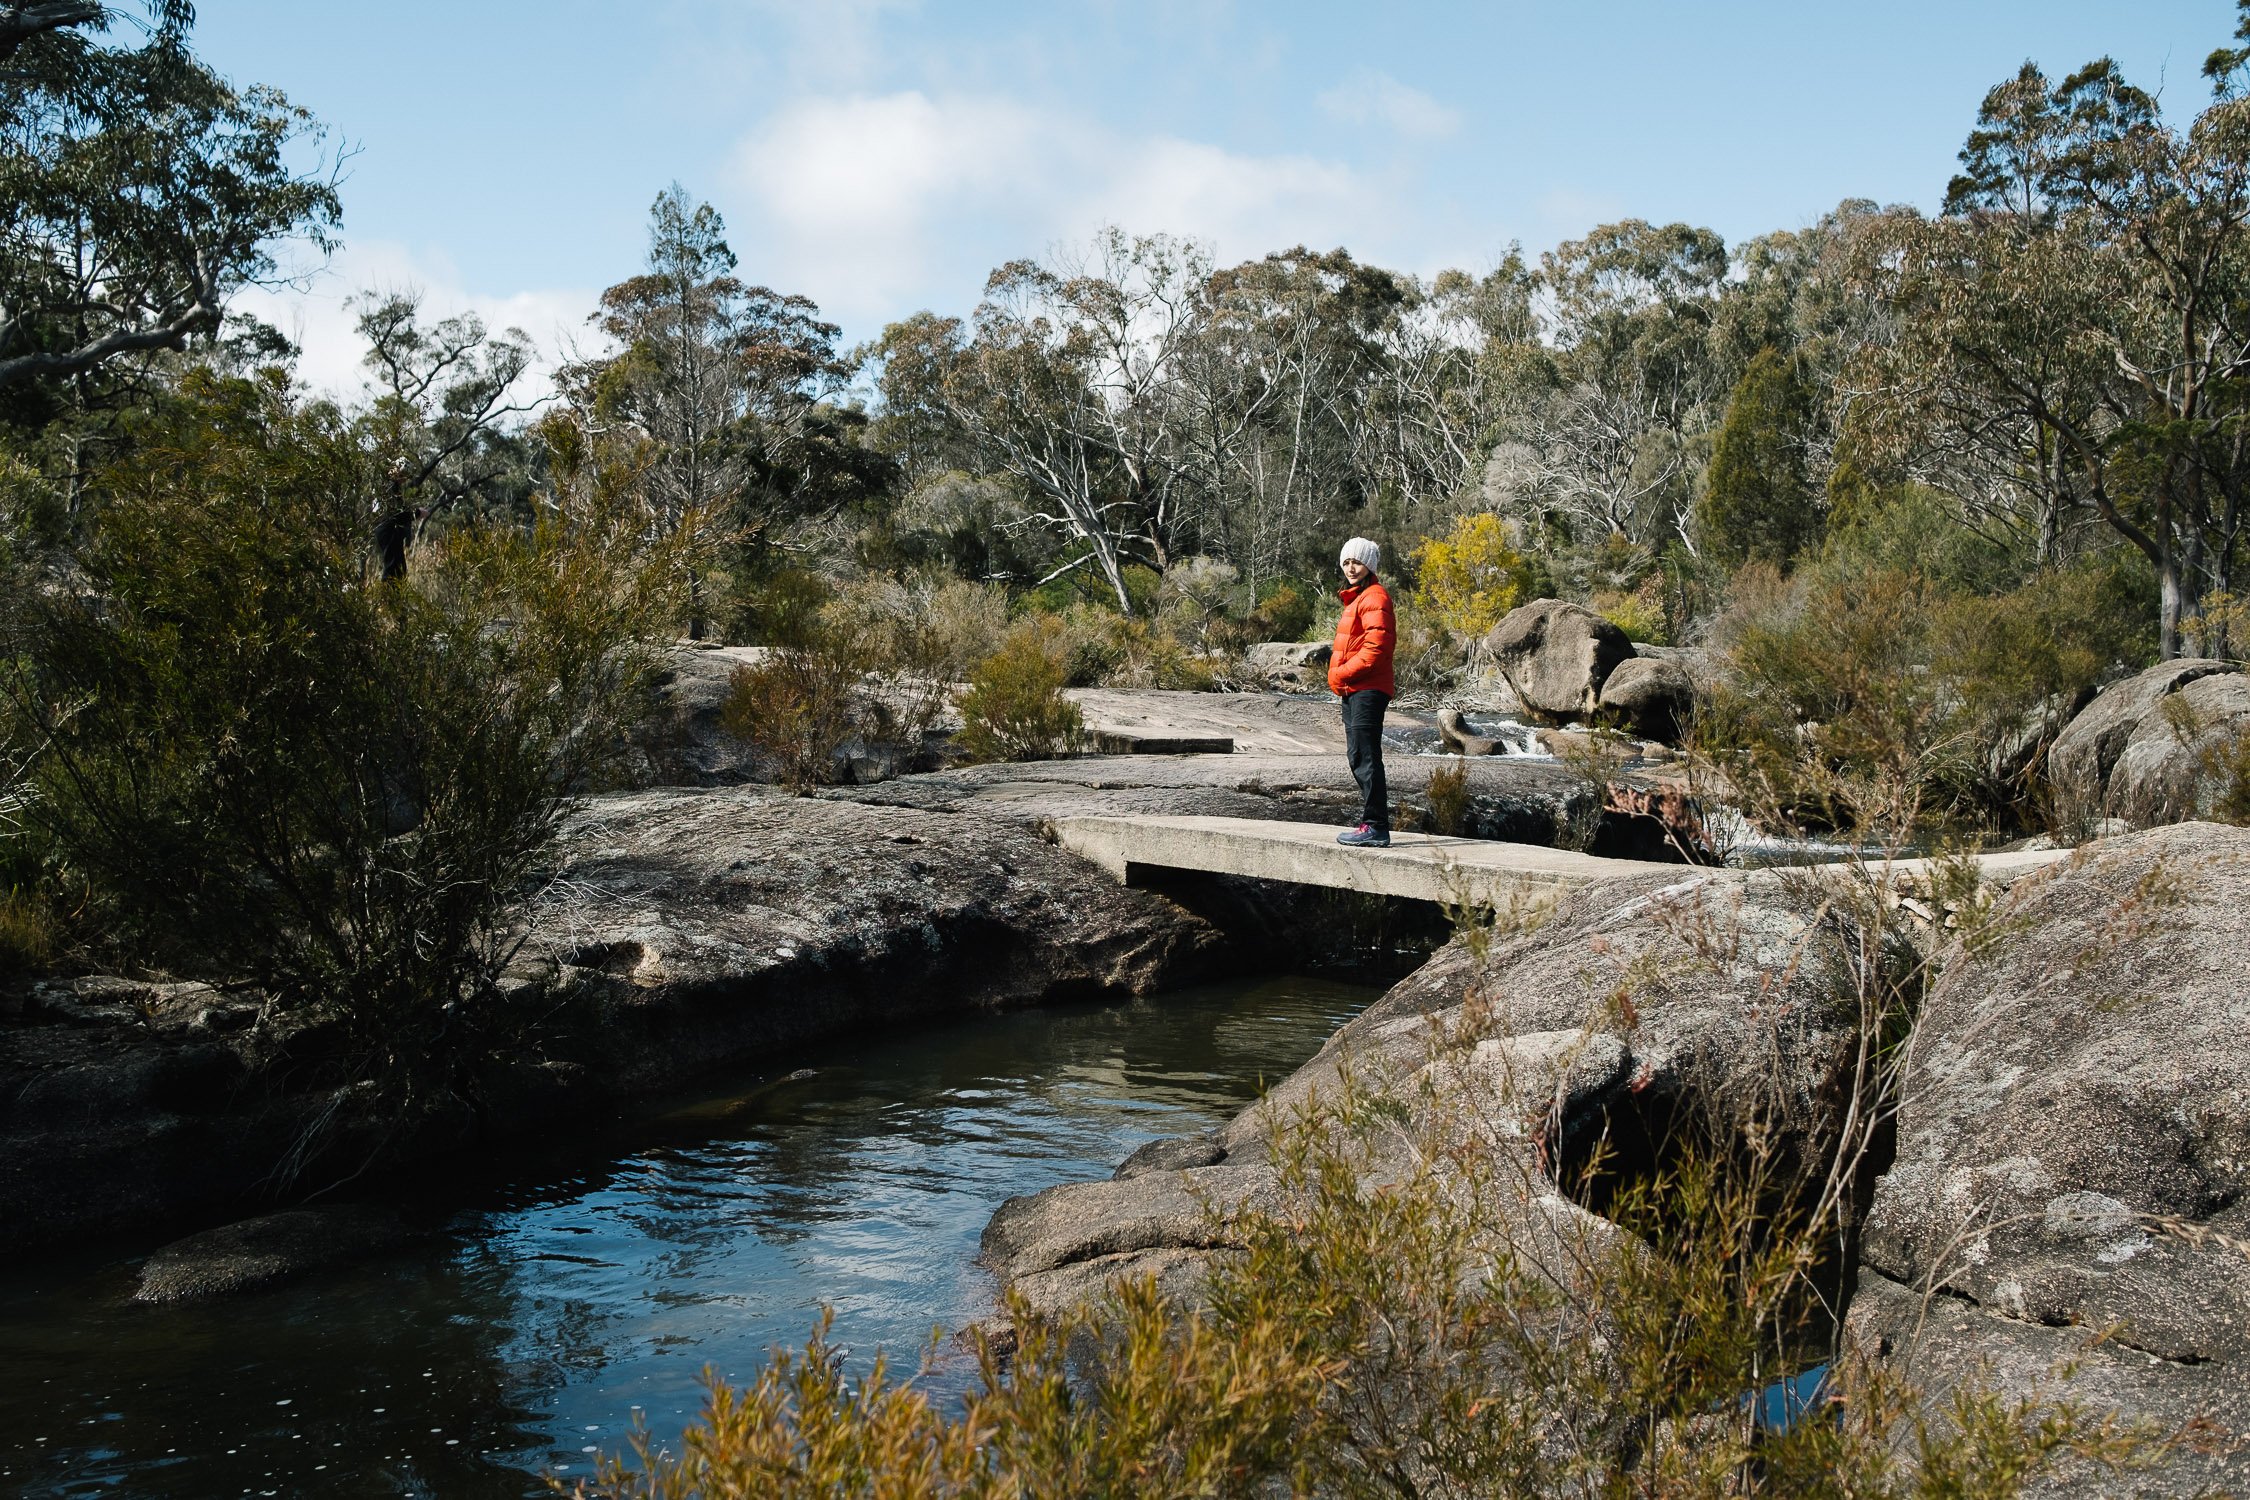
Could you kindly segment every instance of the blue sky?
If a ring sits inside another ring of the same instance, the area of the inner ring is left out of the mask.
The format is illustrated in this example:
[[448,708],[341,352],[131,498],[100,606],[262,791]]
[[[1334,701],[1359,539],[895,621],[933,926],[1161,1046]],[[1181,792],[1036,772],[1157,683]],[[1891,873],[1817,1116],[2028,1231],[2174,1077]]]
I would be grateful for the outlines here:
[[1085,0],[646,0],[636,3],[395,0],[384,7],[275,0],[203,0],[197,50],[231,79],[279,85],[354,149],[344,189],[346,247],[307,293],[245,304],[300,335],[316,382],[346,381],[354,365],[343,299],[362,286],[421,286],[433,306],[523,326],[550,349],[578,332],[598,290],[638,267],[650,200],[673,179],[721,209],[748,279],[812,296],[855,340],[920,307],[965,313],[994,264],[1085,240],[1102,224],[1194,234],[1232,260],[1303,242],[1414,271],[1490,267],[1515,240],[1534,253],[1612,218],[1689,219],[1735,240],[1805,223],[1847,196],[1934,206],[1983,91],[2031,57],[2057,75],[2106,52],[2183,118],[2206,98],[2198,67],[2235,26],[2228,0],[1895,0],[1891,3],[1526,3],[1369,5]]

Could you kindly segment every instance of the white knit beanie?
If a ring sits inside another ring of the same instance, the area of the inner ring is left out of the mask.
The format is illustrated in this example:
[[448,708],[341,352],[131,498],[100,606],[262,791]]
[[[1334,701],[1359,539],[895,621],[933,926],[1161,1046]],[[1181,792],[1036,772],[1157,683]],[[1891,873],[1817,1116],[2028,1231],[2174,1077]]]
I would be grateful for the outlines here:
[[1339,563],[1356,560],[1373,572],[1379,572],[1380,548],[1375,542],[1361,537],[1354,537],[1345,543],[1340,552]]

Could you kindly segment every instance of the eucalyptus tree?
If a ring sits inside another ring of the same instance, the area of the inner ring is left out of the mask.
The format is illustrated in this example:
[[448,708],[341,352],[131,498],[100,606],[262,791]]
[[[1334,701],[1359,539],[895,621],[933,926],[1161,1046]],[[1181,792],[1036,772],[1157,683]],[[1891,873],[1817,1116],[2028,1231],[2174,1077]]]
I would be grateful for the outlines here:
[[1501,437],[1518,459],[1518,491],[1568,538],[1590,544],[1615,535],[1651,550],[1673,539],[1693,548],[1692,509],[1699,469],[1699,441],[1709,432],[1725,388],[1712,356],[1711,328],[1729,266],[1724,242],[1711,230],[1630,220],[1598,227],[1583,239],[1564,243],[1542,257],[1537,280],[1553,359],[1525,370],[1552,383],[1517,406],[1516,420]]
[[0,4],[0,49],[9,77],[0,97],[0,401],[17,424],[39,426],[63,409],[103,405],[126,367],[217,334],[229,296],[244,286],[285,279],[276,249],[292,236],[328,250],[338,213],[333,167],[302,172],[292,162],[322,134],[312,117],[270,87],[235,88],[190,56],[184,42],[192,8],[176,0],[149,6],[138,45],[110,45],[107,9],[70,0],[24,3]]
[[404,577],[408,544],[421,523],[477,497],[488,495],[509,476],[525,472],[525,455],[509,420],[533,411],[540,402],[525,395],[524,382],[535,354],[527,335],[515,328],[494,336],[473,312],[426,324],[418,293],[396,292],[363,297],[356,326],[369,347],[364,360],[374,386],[373,399],[360,418],[380,473],[374,538],[383,577]]
[[[1346,251],[1317,252],[1298,247],[1216,272],[1209,279],[1208,306],[1197,343],[1203,370],[1235,369],[1233,407],[1206,402],[1232,419],[1204,423],[1214,440],[1205,445],[1204,483],[1213,496],[1208,511],[1214,536],[1257,577],[1273,572],[1325,570],[1324,538],[1340,526],[1380,530],[1383,486],[1389,480],[1394,508],[1401,492],[1384,454],[1391,443],[1386,385],[1394,337],[1417,290],[1411,280],[1357,261]],[[1206,375],[1205,391],[1220,385]]]
[[1090,256],[1061,258],[1052,266],[1019,259],[994,270],[971,321],[924,314],[888,327],[877,347],[886,414],[905,427],[947,432],[944,442],[988,473],[1006,475],[1028,502],[1017,526],[1045,528],[1063,545],[1063,557],[1038,582],[1090,570],[1128,614],[1134,609],[1124,570],[1135,563],[1163,571],[1191,526],[1190,441],[1184,433],[1178,390],[1201,317],[1208,260],[1197,244],[1167,236],[1134,237],[1112,228],[1098,236]]
[[[646,270],[605,290],[593,321],[616,345],[614,352],[565,368],[563,382],[583,420],[614,443],[621,435],[637,445],[637,489],[656,532],[714,535],[737,545],[773,542],[781,523],[833,502],[871,480],[872,465],[848,437],[849,420],[827,405],[851,372],[836,350],[837,327],[820,319],[814,302],[739,280],[720,214],[673,184],[653,202]],[[691,562],[687,584],[689,633],[701,637],[706,615],[702,569]]]
[[1876,265],[1875,285],[1900,311],[1899,337],[1883,362],[1894,412],[1989,471],[2012,471],[2036,501],[2043,554],[2072,510],[2082,506],[2148,559],[2158,579],[2159,647],[2164,656],[2223,645],[2199,615],[2202,598],[2231,590],[2239,567],[2250,437],[2242,386],[2250,361],[2250,102],[2239,95],[2247,53],[2223,49],[2210,62],[2216,97],[2183,131],[2165,124],[2152,97],[2128,83],[2113,60],[2100,59],[2052,86],[2029,67],[1988,94],[1939,220],[1901,218]]

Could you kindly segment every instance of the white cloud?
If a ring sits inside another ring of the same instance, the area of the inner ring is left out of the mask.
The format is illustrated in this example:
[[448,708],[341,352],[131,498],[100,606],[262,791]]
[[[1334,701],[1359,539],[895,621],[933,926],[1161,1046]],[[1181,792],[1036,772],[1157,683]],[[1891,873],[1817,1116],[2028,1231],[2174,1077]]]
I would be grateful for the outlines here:
[[1348,124],[1379,124],[1411,138],[1432,139],[1453,135],[1463,123],[1460,112],[1440,103],[1434,97],[1381,72],[1361,71],[1318,96],[1318,105],[1331,117]]
[[520,327],[537,347],[538,358],[525,385],[542,390],[573,341],[585,341],[587,317],[596,303],[596,293],[575,289],[531,289],[500,295],[470,291],[449,259],[439,253],[419,254],[396,242],[368,241],[347,244],[299,290],[248,288],[236,295],[230,307],[272,324],[301,348],[298,376],[317,392],[341,397],[357,394],[365,385],[364,346],[356,332],[353,299],[365,292],[420,292],[428,321],[474,312],[494,332]]
[[1127,136],[1080,117],[992,95],[906,93],[810,98],[782,108],[746,137],[736,152],[732,184],[750,199],[750,212],[729,212],[737,250],[756,277],[807,293],[844,321],[893,315],[916,299],[959,305],[974,296],[989,268],[1009,258],[1039,254],[1055,242],[1082,242],[1106,222],[1137,232],[1164,231],[1208,240],[1222,256],[1255,254],[1299,242],[1336,243],[1354,239],[1372,217],[1373,191],[1349,168],[1302,155],[1252,156],[1173,136]]

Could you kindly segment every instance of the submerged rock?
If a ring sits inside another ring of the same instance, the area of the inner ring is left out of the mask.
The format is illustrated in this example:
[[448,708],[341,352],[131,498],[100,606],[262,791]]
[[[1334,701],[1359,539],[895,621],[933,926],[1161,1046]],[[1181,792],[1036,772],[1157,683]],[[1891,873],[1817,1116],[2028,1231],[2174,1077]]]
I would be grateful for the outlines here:
[[133,1300],[149,1304],[209,1299],[260,1290],[317,1268],[345,1263],[392,1248],[410,1238],[408,1230],[395,1213],[378,1207],[336,1207],[289,1210],[227,1225],[171,1243],[152,1253],[142,1267]]
[[[2129,1475],[2131,1492],[2164,1496],[2244,1490],[2250,1473],[2250,1254],[2250,1051],[2250,831],[2191,823],[2089,845],[2075,860],[2020,882],[1999,914],[1998,938],[1950,953],[1917,1026],[1899,1121],[1898,1157],[1873,1196],[1850,1326],[1862,1349],[1896,1360],[1934,1402],[1985,1365],[2005,1396],[2039,1393],[2169,1429],[2202,1414],[2218,1424],[2216,1451],[2179,1450],[2157,1471]],[[2058,1486],[2053,1494],[2117,1493],[2113,1477]]]
[[1505,753],[1507,747],[1502,740],[1477,734],[1470,729],[1462,712],[1452,707],[1440,711],[1437,717],[1438,730],[1443,744],[1454,753],[1469,756],[1484,756]]

